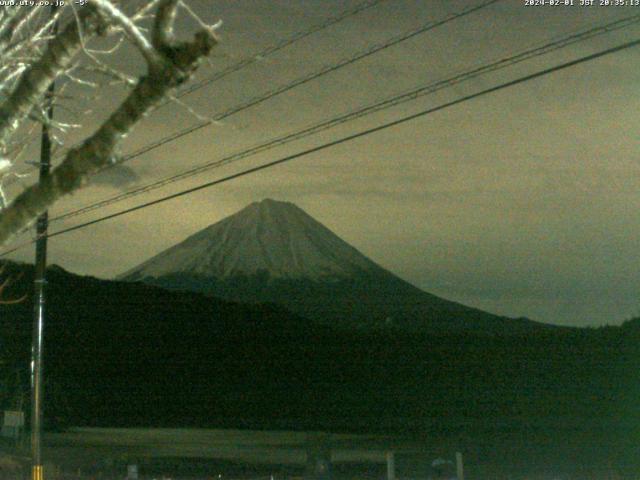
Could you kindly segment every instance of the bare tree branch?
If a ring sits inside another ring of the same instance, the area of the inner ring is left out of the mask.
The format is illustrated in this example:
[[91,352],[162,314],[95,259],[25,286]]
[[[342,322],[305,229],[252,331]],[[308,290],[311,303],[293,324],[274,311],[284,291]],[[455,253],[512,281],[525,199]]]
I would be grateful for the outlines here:
[[[6,299],[2,298],[4,294],[4,290],[17,280],[22,277],[22,273],[19,273],[16,279],[12,278],[14,277],[9,276],[4,279],[0,285],[0,304],[4,305],[11,304],[15,304],[23,302],[27,298],[27,294],[24,294],[22,297],[14,299]],[[4,273],[5,267],[3,264],[0,268],[0,277]]]
[[[168,96],[172,90],[189,79],[203,60],[217,43],[217,39],[210,27],[196,33],[191,42],[174,42],[172,33],[177,0],[160,0],[154,23],[151,44],[160,60],[147,56],[147,74],[139,79],[136,85],[123,102],[91,137],[67,153],[61,164],[39,183],[26,189],[5,209],[0,213],[0,245],[6,242],[61,197],[75,191],[86,184],[90,175],[118,161],[116,151],[119,143],[150,110]],[[51,47],[45,55],[56,65],[56,75],[66,70],[58,66],[67,64],[70,52],[80,49],[80,31],[69,27],[52,42],[57,45],[55,53],[50,53]],[[114,9],[108,9],[107,21],[121,23],[111,15]],[[50,79],[53,74],[51,67],[44,77]],[[109,3],[108,0],[95,0],[91,3]],[[4,136],[8,135],[10,127],[4,126]],[[60,35],[66,35],[66,40],[59,40]],[[0,122],[0,134],[3,134],[2,124]],[[42,83],[46,80],[38,77]],[[90,27],[92,22],[85,22]]]
[[153,47],[133,21],[117,8],[109,0],[90,0],[90,3],[94,5],[107,17],[112,20],[112,23],[119,25],[124,31],[127,36],[138,48],[148,63],[160,65],[163,60],[161,56]]
[[161,50],[163,46],[171,44],[173,41],[173,25],[179,0],[160,0],[152,33],[152,41],[155,48]]
[[45,94],[49,86],[56,77],[68,68],[74,56],[81,49],[81,35],[80,28],[84,28],[84,34],[92,35],[105,28],[104,21],[91,9],[84,9],[80,14],[81,25],[75,22],[70,22],[65,29],[54,37],[49,43],[42,57],[28,68],[20,78],[17,85],[6,100],[0,104],[0,154],[5,150],[9,137],[15,132],[24,119]]
[[22,27],[28,22],[30,17],[36,13],[37,9],[14,8],[14,10],[3,20],[5,20],[0,27],[0,51],[5,50],[9,45],[14,37],[19,34]]

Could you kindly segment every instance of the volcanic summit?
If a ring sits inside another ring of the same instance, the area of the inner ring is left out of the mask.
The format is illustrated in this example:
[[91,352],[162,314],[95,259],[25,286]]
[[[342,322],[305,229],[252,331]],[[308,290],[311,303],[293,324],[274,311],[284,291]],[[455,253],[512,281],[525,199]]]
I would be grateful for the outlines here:
[[233,301],[278,304],[303,317],[348,328],[394,327],[412,330],[446,332],[464,330],[508,333],[525,331],[542,325],[528,320],[504,318],[437,297],[421,290],[384,269],[292,203],[267,199],[251,204],[238,212],[200,231],[121,275],[120,280],[139,281],[169,288],[202,292]]

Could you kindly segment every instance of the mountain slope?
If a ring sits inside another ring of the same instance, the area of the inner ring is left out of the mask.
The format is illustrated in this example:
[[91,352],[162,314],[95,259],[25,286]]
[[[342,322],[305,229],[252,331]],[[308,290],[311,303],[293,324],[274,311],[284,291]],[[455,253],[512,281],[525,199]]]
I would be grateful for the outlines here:
[[[238,428],[415,435],[437,451],[449,444],[469,452],[470,464],[493,462],[511,472],[522,471],[522,458],[534,466],[577,459],[584,479],[584,465],[621,465],[634,472],[619,478],[637,478],[640,467],[637,440],[640,436],[637,401],[640,343],[638,322],[602,329],[556,329],[519,337],[491,336],[460,333],[453,335],[425,335],[392,331],[345,332],[304,321],[277,307],[226,302],[192,292],[168,291],[141,283],[116,282],[75,275],[55,266],[48,270],[45,333],[44,413],[46,426],[157,427]],[[14,409],[20,398],[28,403],[33,297],[19,304],[0,305],[0,409]],[[33,266],[5,263],[4,276],[15,280],[3,293],[7,299],[27,295],[33,290]]]
[[[452,335],[417,334],[394,331],[346,332],[306,322],[277,307],[225,302],[196,293],[168,291],[141,283],[116,282],[75,275],[53,266],[47,273],[47,318],[45,324],[45,414],[48,419],[80,426],[252,427],[374,432],[442,432],[487,435],[489,431],[504,429],[530,434],[532,428],[575,436],[577,431],[602,433],[597,429],[606,427],[614,440],[622,438],[619,428],[639,424],[626,418],[637,413],[633,394],[637,386],[638,335],[616,328],[601,330],[552,330],[516,338],[459,333]],[[0,306],[0,407],[8,409],[19,394],[12,382],[20,379],[22,393],[28,391],[33,299],[20,303]],[[32,291],[33,266],[6,263],[5,274],[16,280],[4,294],[14,299]]]
[[183,289],[207,293],[229,300],[257,303],[273,303],[283,306],[301,316],[348,328],[397,327],[404,330],[436,331],[442,333],[461,330],[472,330],[490,333],[516,333],[544,327],[526,319],[510,319],[494,315],[450,301],[422,291],[379,266],[292,203],[267,200],[250,204],[239,212],[208,227],[120,276],[122,280],[143,282],[173,289]]
[[206,228],[122,275],[124,279],[155,277],[176,274],[220,278],[232,278],[236,276],[250,276],[267,272],[271,278],[286,279],[309,279],[319,281],[341,278],[348,278],[363,274],[381,272],[381,268],[334,234],[295,205],[287,202],[279,202],[267,199],[250,205],[236,214]]

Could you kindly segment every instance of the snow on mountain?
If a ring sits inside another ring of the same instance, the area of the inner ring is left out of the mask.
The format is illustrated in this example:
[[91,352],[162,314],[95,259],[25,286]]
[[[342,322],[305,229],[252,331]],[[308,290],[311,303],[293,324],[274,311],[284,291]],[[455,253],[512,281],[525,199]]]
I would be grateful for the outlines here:
[[253,275],[266,271],[274,279],[295,279],[302,278],[316,280],[335,278],[345,278],[370,272],[379,272],[381,268],[298,207],[291,203],[266,199],[251,204],[240,211],[200,231],[122,275],[121,278],[156,278],[172,274],[182,274],[222,279],[242,275]]
[[489,332],[524,332],[539,327],[536,323],[525,319],[517,320],[500,317],[435,296],[419,289],[379,266],[341,239],[294,204],[267,199],[250,205],[238,212],[204,229],[120,276],[124,281],[141,281],[165,288],[201,292],[227,300],[251,303],[271,303],[282,306],[300,316],[329,324],[357,328],[377,328],[382,325],[422,331],[431,330],[440,333],[465,330]]

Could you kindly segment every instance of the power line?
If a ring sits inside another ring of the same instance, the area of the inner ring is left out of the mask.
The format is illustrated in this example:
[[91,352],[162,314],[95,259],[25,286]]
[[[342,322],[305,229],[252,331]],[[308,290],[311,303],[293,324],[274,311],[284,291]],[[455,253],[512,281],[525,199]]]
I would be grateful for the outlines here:
[[335,64],[326,66],[317,71],[299,78],[287,84],[283,85],[260,96],[255,97],[240,105],[229,109],[211,119],[160,139],[121,158],[118,163],[123,163],[146,153],[226,118],[234,114],[256,105],[334,71],[349,65],[428,31],[487,7],[502,0],[488,0],[479,4],[448,15],[439,20],[431,22],[392,38],[382,43],[375,44],[367,49],[358,53]]
[[336,16],[329,18],[323,22],[305,31],[297,33],[288,38],[284,39],[280,42],[263,50],[256,54],[241,60],[235,64],[228,67],[208,78],[193,84],[179,93],[176,97],[180,98],[224,78],[229,75],[263,59],[323,29],[327,28],[376,5],[386,0],[367,0],[355,6],[354,8],[346,10]]
[[[177,198],[267,169],[356,139],[417,119],[476,98],[544,76],[562,70],[640,45],[640,39],[638,39],[585,56],[506,82],[431,108],[346,136],[340,138],[324,144],[295,153],[259,166],[253,167],[219,179],[212,181],[142,204],[77,225],[48,234],[47,239],[77,230],[142,209]],[[0,256],[0,258],[20,248],[34,242],[29,242],[4,252]]]
[[533,58],[615,30],[627,27],[640,22],[640,15],[634,15],[603,25],[594,27],[587,30],[569,35],[539,46],[531,48],[513,55],[436,82],[389,98],[321,122],[297,131],[280,136],[263,143],[211,162],[206,163],[97,202],[53,217],[51,221],[58,221],[83,214],[159,188],[207,171],[257,154],[373,113],[407,102],[477,77]]
[[[173,98],[181,98],[194,92],[206,86],[216,82],[259,61],[284,49],[322,30],[341,22],[382,2],[387,0],[366,0],[349,9],[345,10],[337,15],[328,18],[324,21],[311,27],[310,29],[298,32],[259,52],[243,59],[223,69],[210,77],[193,84],[176,94]],[[168,100],[155,108],[156,110],[170,103],[172,100]]]
[[386,49],[450,22],[485,8],[502,0],[487,0],[482,3],[465,9],[457,13],[450,14],[437,21],[433,21],[383,42],[373,45],[368,48],[334,64],[325,66],[314,72],[305,75],[265,93],[254,97],[239,105],[232,107],[210,119],[173,133],[147,145],[123,157],[119,163],[135,158],[166,144],[220,121],[249,108],[264,102],[334,71],[338,70]]
[[[342,60],[335,64],[327,65],[316,71],[302,76],[288,83],[257,96],[251,98],[242,104],[234,106],[209,119],[168,135],[146,145],[124,156],[118,163],[122,163],[142,155],[174,141],[225,119],[235,114],[257,105],[330,73],[355,63],[360,60],[443,25],[487,7],[502,0],[487,0],[482,3],[462,10],[458,13],[450,14],[437,21],[429,22],[419,27],[394,37],[384,42],[375,44],[362,51]],[[202,82],[192,89],[187,89],[184,94],[190,93],[206,85],[210,84],[232,72],[223,73],[222,77],[215,76]],[[243,64],[254,58],[254,56],[238,63]],[[232,66],[234,72],[243,67],[236,68]]]
[[[228,109],[210,119],[173,133],[148,144],[124,156],[118,163],[120,164],[142,155],[229,117],[235,114],[271,99],[277,96],[332,72],[345,67],[379,52],[415,37],[421,34],[485,8],[502,0],[487,0],[479,4],[448,15],[438,20],[426,23],[419,27],[394,37],[384,42],[373,45],[362,51],[331,65],[327,65],[316,71],[305,75],[258,96],[256,96],[241,104]],[[209,79],[207,85],[216,80]]]

